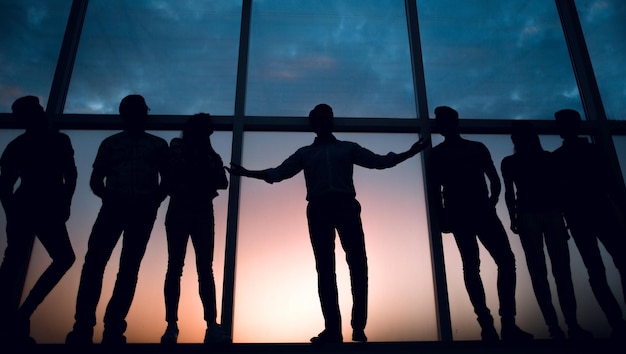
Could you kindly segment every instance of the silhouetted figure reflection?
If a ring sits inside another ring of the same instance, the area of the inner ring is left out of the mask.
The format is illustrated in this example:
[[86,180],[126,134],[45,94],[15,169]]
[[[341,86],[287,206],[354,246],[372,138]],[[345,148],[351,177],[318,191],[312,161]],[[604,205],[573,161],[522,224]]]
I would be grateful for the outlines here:
[[563,141],[562,145],[553,152],[559,173],[559,182],[562,192],[562,201],[565,219],[588,272],[590,286],[613,331],[611,337],[623,340],[626,335],[626,323],[622,316],[622,310],[607,281],[606,271],[599,248],[598,241],[602,242],[603,246],[611,256],[620,275],[622,288],[626,295],[626,230],[623,223],[623,208],[625,202],[622,198],[607,157],[598,146],[579,136],[581,117],[577,110],[565,109],[555,113],[556,126]]
[[[25,132],[9,143],[0,160],[0,198],[6,214],[7,246],[0,272],[0,318],[2,322],[0,330],[3,340],[35,342],[30,336],[30,318],[36,309],[74,263],[75,257],[66,227],[66,222],[69,218],[72,198],[76,187],[77,173],[74,158],[74,151],[69,137],[62,133],[49,129],[47,117],[36,96],[26,96],[18,99],[12,105],[13,116],[26,124]],[[42,274],[18,309],[23,284],[18,277],[23,273],[19,270],[30,257],[32,242],[35,235],[51,257],[52,262]],[[19,187],[13,191],[19,179]]]
[[568,244],[569,235],[566,229],[557,191],[558,187],[554,159],[550,153],[542,148],[539,137],[531,123],[527,121],[514,121],[511,137],[515,153],[502,159],[501,168],[505,189],[505,199],[511,222],[511,230],[519,235],[537,301],[552,339],[564,339],[565,335],[559,325],[559,321],[552,300],[544,251],[544,242],[549,255],[553,275],[555,280],[559,301],[568,329],[569,339],[591,339],[593,334],[582,329],[578,322],[576,311],[577,307],[570,266],[570,258]]
[[294,176],[303,170],[307,189],[307,214],[310,237],[314,253],[318,278],[318,290],[326,328],[310,341],[314,343],[335,343],[343,341],[335,268],[335,229],[339,236],[350,271],[353,301],[351,325],[353,329],[352,340],[360,342],[368,341],[364,331],[367,318],[368,284],[367,262],[362,225],[360,215],[361,207],[357,200],[352,177],[354,165],[375,169],[390,168],[415,155],[427,147],[428,142],[421,139],[405,152],[397,154],[378,155],[355,143],[337,140],[332,133],[334,115],[331,107],[325,104],[319,104],[309,113],[309,121],[312,129],[317,135],[313,144],[299,149],[276,168],[252,171],[231,163],[231,167],[227,168],[231,174],[261,179],[269,183],[275,183]]
[[[501,336],[503,340],[514,341],[530,341],[534,336],[519,329],[515,323],[516,309],[515,297],[516,279],[515,259],[509,243],[508,237],[495,209],[501,189],[500,180],[490,154],[485,145],[479,142],[467,140],[461,137],[458,130],[458,112],[446,105],[435,108],[435,118],[437,126],[444,137],[444,141],[433,148],[430,168],[436,185],[442,187],[442,198],[437,198],[441,203],[439,207],[440,225],[442,232],[453,232],[462,260],[465,285],[479,323],[482,329],[481,336],[484,341],[495,341],[499,340],[490,311],[486,304],[485,294],[480,272],[480,265],[478,239],[493,258],[498,268],[497,289],[500,304],[499,313],[501,317]],[[485,176],[489,179],[490,184],[488,189]]]
[[124,334],[127,325],[125,320],[134,296],[140,264],[143,258],[151,233],[159,206],[166,196],[163,180],[168,158],[168,143],[163,139],[145,132],[144,128],[149,109],[141,95],[130,95],[121,100],[119,111],[125,125],[124,131],[113,135],[102,141],[96,156],[90,181],[90,186],[94,194],[102,199],[102,205],[90,235],[81,275],[76,303],[75,324],[66,339],[66,344],[82,346],[92,344],[93,328],[96,323],[95,311],[101,294],[103,275],[113,250],[122,235],[122,247],[118,273],[112,296],[106,308],[102,344],[114,346],[127,343]]
[[161,339],[161,344],[176,344],[178,335],[177,317],[180,294],[180,281],[182,275],[188,240],[191,239],[195,252],[200,296],[204,309],[204,318],[207,324],[204,343],[228,343],[231,339],[217,323],[216,294],[213,271],[214,237],[214,218],[213,199],[218,196],[218,190],[228,188],[228,182],[222,160],[212,147],[210,137],[213,132],[213,127],[210,114],[200,113],[189,118],[183,129],[181,138],[173,138],[170,143],[170,169],[168,181],[168,191],[170,198],[165,222],[168,248],[168,265],[164,288],[167,328]]

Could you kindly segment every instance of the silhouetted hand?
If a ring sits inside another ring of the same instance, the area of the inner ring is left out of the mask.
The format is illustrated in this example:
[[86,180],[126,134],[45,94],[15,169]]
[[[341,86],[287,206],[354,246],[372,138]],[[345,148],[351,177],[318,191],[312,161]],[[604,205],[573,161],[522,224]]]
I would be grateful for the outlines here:
[[232,175],[241,176],[245,176],[248,171],[248,170],[243,167],[242,166],[235,163],[231,162],[229,167],[225,166],[224,168]]
[[411,146],[410,151],[414,154],[416,154],[422,151],[429,145],[430,141],[430,139],[421,137],[416,143],[415,143]]

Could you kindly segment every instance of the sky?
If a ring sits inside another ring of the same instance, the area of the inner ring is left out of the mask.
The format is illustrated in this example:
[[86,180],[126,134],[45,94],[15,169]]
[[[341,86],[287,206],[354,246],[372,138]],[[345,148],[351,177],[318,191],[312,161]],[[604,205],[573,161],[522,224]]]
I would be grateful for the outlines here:
[[[253,2],[245,115],[304,117],[317,102],[330,103],[338,117],[395,118],[415,119],[416,111],[403,1],[334,1],[259,0]],[[114,114],[121,98],[130,93],[142,93],[154,114],[193,114],[201,111],[230,116],[234,112],[241,1],[91,0],[65,105],[65,113]],[[417,1],[429,111],[441,104],[455,107],[463,118],[552,119],[553,112],[565,107],[583,110],[553,1]],[[324,326],[316,291],[314,265],[306,228],[304,179],[301,174],[273,186],[257,180],[242,180],[238,238],[233,336],[235,342],[306,342]],[[437,340],[435,302],[423,187],[421,156],[417,156],[390,170],[377,171],[355,168],[356,195],[363,207],[363,217],[370,268],[370,316],[367,333],[371,341]],[[38,95],[45,107],[71,1],[16,1],[0,0],[0,45],[6,49],[0,55],[0,112],[8,113],[13,99],[28,94]],[[33,336],[41,343],[61,343],[72,325],[73,306],[87,239],[100,204],[86,184],[99,142],[113,131],[66,131],[75,146],[79,178],[68,227],[78,260],[33,316]],[[626,120],[626,55],[625,2],[618,0],[576,0],[608,118]],[[157,343],[165,327],[162,290],[167,258],[163,221],[167,200],[161,208],[142,267],[135,301],[128,318],[128,342]],[[442,235],[454,339],[471,340],[480,336],[463,284],[460,259],[451,235]],[[252,169],[274,167],[298,148],[313,141],[312,133],[256,133],[244,133],[243,165]],[[179,342],[201,342],[204,328],[191,246],[184,271]],[[548,337],[532,292],[519,241],[510,233],[518,270],[518,323],[539,338]],[[590,291],[578,253],[570,243],[581,324],[601,337],[610,332]],[[355,141],[377,153],[406,150],[418,137],[413,134],[341,134],[337,138]],[[216,198],[216,248],[214,264],[220,309],[228,196],[225,190]],[[349,334],[350,292],[344,256],[337,246],[337,266],[345,337]],[[99,342],[103,312],[112,290],[119,253],[114,253],[106,272],[95,337]],[[508,137],[479,135],[468,137],[487,143],[496,164],[513,150]],[[484,280],[490,307],[496,312],[495,267],[481,248]],[[49,260],[44,250],[36,243],[26,285],[28,290]],[[230,160],[231,132],[215,132],[213,146],[227,164]],[[21,131],[0,131],[0,149]],[[613,288],[619,294],[615,269],[609,260],[607,267]],[[556,137],[542,137],[546,149],[553,150],[561,141]],[[626,138],[615,139],[622,162],[625,158]],[[502,195],[498,211],[507,229],[508,219]],[[152,132],[168,140],[180,133],[173,131]],[[6,247],[6,235],[0,231],[0,252]]]

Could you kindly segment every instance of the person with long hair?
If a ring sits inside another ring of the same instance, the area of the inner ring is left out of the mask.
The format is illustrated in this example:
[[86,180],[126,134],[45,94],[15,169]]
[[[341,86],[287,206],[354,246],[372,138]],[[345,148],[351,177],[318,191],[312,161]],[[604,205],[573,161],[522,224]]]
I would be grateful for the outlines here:
[[215,237],[213,199],[218,196],[218,191],[228,188],[228,182],[221,157],[212,147],[210,137],[213,132],[211,116],[207,113],[198,113],[188,119],[183,129],[181,137],[173,138],[170,143],[169,175],[168,192],[170,199],[165,221],[168,250],[168,264],[164,287],[167,328],[161,339],[162,344],[176,344],[179,331],[177,325],[180,294],[180,283],[189,238],[194,246],[199,285],[199,293],[204,309],[204,318],[207,324],[204,341],[205,344],[230,342],[231,338],[216,321],[216,294],[213,270],[214,238]]

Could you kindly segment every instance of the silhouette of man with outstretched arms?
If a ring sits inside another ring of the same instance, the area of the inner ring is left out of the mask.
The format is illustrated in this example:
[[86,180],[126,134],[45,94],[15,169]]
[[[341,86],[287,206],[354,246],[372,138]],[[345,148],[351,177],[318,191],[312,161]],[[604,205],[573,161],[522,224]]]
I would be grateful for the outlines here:
[[106,308],[104,319],[103,345],[112,346],[124,345],[126,341],[124,334],[127,324],[125,320],[134,296],[139,270],[160,204],[167,195],[164,180],[166,172],[168,156],[168,144],[165,140],[144,131],[149,109],[143,97],[139,95],[130,95],[123,98],[119,106],[119,111],[125,125],[124,130],[103,140],[97,152],[90,181],[90,186],[94,194],[102,199],[102,204],[89,238],[87,251],[82,270],[76,302],[75,322],[72,331],[66,336],[66,344],[76,346],[86,346],[92,344],[93,328],[96,323],[95,311],[101,294],[103,276],[105,268],[118,241],[122,236],[122,247],[118,273],[111,298]]
[[[74,263],[75,257],[66,227],[66,222],[70,215],[70,208],[77,181],[77,172],[74,159],[74,152],[69,136],[49,128],[47,117],[36,96],[26,96],[18,99],[12,104],[12,110],[15,117],[26,124],[25,132],[9,143],[0,159],[0,198],[6,214],[7,246],[0,272],[0,316],[2,341],[35,342],[30,336],[30,318],[36,309]],[[37,237],[49,255],[52,261],[36,282],[18,310],[23,284],[21,268],[29,261],[33,237]],[[18,180],[20,185],[13,191]]]
[[350,271],[353,302],[351,324],[353,329],[352,341],[367,342],[364,330],[367,318],[368,286],[367,262],[362,225],[360,216],[361,206],[355,198],[356,194],[352,178],[354,165],[375,169],[390,168],[415,155],[428,146],[428,141],[421,139],[406,151],[398,154],[392,152],[385,155],[378,155],[355,143],[336,139],[333,133],[333,122],[334,116],[332,108],[326,104],[319,104],[309,114],[310,127],[317,136],[312,144],[299,149],[276,168],[252,171],[232,163],[228,170],[231,174],[261,179],[269,183],[275,183],[294,176],[303,170],[307,189],[307,213],[309,232],[315,259],[318,278],[318,289],[325,326],[323,331],[311,339],[313,344],[328,343],[338,343],[343,341],[335,269],[335,229],[339,236]]
[[562,145],[553,152],[558,173],[561,201],[567,225],[587,270],[591,288],[612,329],[611,338],[624,340],[626,333],[626,322],[623,317],[621,308],[608,283],[606,273],[599,246],[600,241],[611,257],[620,275],[623,293],[626,297],[626,229],[623,224],[625,200],[621,196],[615,173],[608,162],[608,158],[597,145],[591,143],[585,138],[578,136],[582,118],[576,110],[564,109],[555,113],[556,128],[563,140]]
[[[493,318],[486,304],[485,294],[480,272],[480,265],[478,239],[493,258],[498,268],[497,289],[500,305],[499,312],[501,319],[501,339],[508,341],[523,341],[532,340],[533,336],[521,330],[515,323],[516,309],[515,297],[516,279],[515,259],[505,230],[495,208],[501,189],[500,180],[488,149],[482,143],[462,138],[458,130],[459,115],[457,111],[447,106],[440,106],[435,109],[435,123],[445,140],[433,148],[430,166],[435,183],[441,190],[441,198],[436,198],[441,204],[437,206],[442,232],[450,232],[454,235],[462,261],[465,285],[479,323],[482,329],[481,336],[483,341],[496,341],[500,339],[493,323]],[[490,181],[488,188],[485,177]]]
[[549,331],[550,337],[557,340],[565,338],[565,334],[559,325],[559,320],[552,299],[544,250],[544,242],[549,256],[559,301],[568,329],[568,338],[575,340],[583,340],[592,338],[592,334],[580,327],[577,317],[577,306],[570,266],[570,257],[568,243],[569,235],[566,229],[561,206],[558,197],[558,184],[554,160],[551,153],[543,149],[538,135],[530,121],[514,121],[511,137],[514,147],[514,154],[507,156],[502,160],[501,168],[505,189],[505,199],[511,222],[511,230],[519,236],[524,253],[535,296]]

